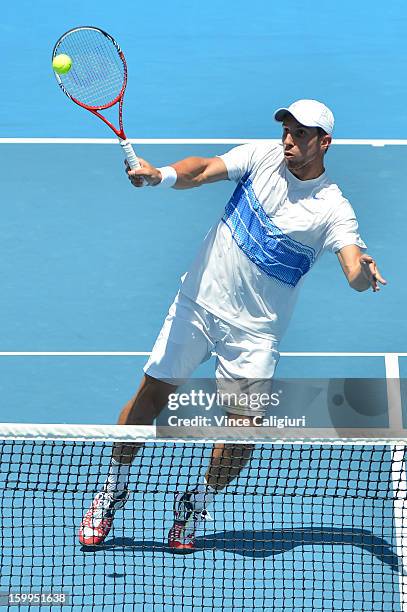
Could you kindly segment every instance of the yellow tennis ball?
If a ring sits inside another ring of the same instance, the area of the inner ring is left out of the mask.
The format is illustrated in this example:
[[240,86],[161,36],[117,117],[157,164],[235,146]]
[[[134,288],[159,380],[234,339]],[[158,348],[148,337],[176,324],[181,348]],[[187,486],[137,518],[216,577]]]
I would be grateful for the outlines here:
[[64,74],[68,73],[72,66],[72,59],[68,55],[64,54],[60,54],[55,56],[52,62],[52,66],[54,71],[59,74]]

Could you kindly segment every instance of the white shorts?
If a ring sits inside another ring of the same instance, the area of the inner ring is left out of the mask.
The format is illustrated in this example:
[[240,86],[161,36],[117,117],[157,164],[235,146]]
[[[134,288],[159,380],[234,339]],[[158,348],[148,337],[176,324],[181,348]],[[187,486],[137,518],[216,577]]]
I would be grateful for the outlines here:
[[[156,379],[169,381],[174,378],[180,384],[189,379],[196,368],[211,357],[212,352],[216,354],[216,378],[218,385],[223,381],[244,379],[248,381],[271,381],[279,358],[278,346],[274,340],[261,337],[233,325],[217,317],[183,294],[179,292],[170,308],[161,330],[154,345],[150,358],[144,368],[146,374]],[[244,407],[233,409],[229,406],[228,411],[238,414],[249,414]]]

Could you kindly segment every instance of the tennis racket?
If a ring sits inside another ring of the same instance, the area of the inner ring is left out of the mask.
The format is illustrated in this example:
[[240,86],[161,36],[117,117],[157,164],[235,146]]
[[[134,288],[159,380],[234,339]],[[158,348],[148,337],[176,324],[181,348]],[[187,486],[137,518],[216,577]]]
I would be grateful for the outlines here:
[[[63,74],[54,73],[58,83],[64,93],[75,103],[95,115],[111,128],[118,138],[131,169],[141,167],[138,159],[124,132],[122,115],[123,111],[123,102],[127,81],[127,64],[122,50],[113,37],[106,32],[98,28],[89,26],[84,26],[69,30],[59,38],[53,49],[52,58],[60,54],[67,54],[72,59],[72,67],[67,73]],[[118,117],[119,129],[99,112],[111,108],[118,103]]]

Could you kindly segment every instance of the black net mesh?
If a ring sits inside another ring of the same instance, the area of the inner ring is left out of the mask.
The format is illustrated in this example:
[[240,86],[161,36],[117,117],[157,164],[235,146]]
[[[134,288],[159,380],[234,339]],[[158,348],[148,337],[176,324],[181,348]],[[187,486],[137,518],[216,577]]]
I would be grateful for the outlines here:
[[150,442],[144,445],[132,465],[129,487],[131,494],[124,509],[116,513],[113,527],[104,543],[98,547],[82,547],[76,538],[82,517],[106,479],[111,459],[111,443],[90,441],[80,442],[4,440],[0,445],[0,494],[2,518],[0,550],[2,604],[15,610],[7,594],[66,594],[65,609],[184,611],[244,610],[305,611],[406,611],[406,583],[403,574],[403,543],[406,497],[403,450],[394,451],[391,446],[352,446],[256,444],[250,461],[237,478],[218,494],[208,509],[214,520],[202,523],[202,529],[197,531],[195,553],[174,556],[167,544],[167,534],[172,525],[174,494],[195,488],[202,479],[210,462],[212,445],[192,442]]

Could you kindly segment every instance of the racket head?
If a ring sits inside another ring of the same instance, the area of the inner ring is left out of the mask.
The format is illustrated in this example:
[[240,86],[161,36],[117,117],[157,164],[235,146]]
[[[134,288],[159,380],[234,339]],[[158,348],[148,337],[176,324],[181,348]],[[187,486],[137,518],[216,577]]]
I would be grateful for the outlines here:
[[52,54],[52,61],[58,54],[67,54],[72,60],[72,68],[65,74],[59,74],[54,71],[57,82],[64,93],[77,104],[93,112],[110,108],[119,102],[121,106],[127,83],[127,65],[123,52],[118,44],[111,35],[99,28],[91,26],[79,26],[64,33],[55,44]]

